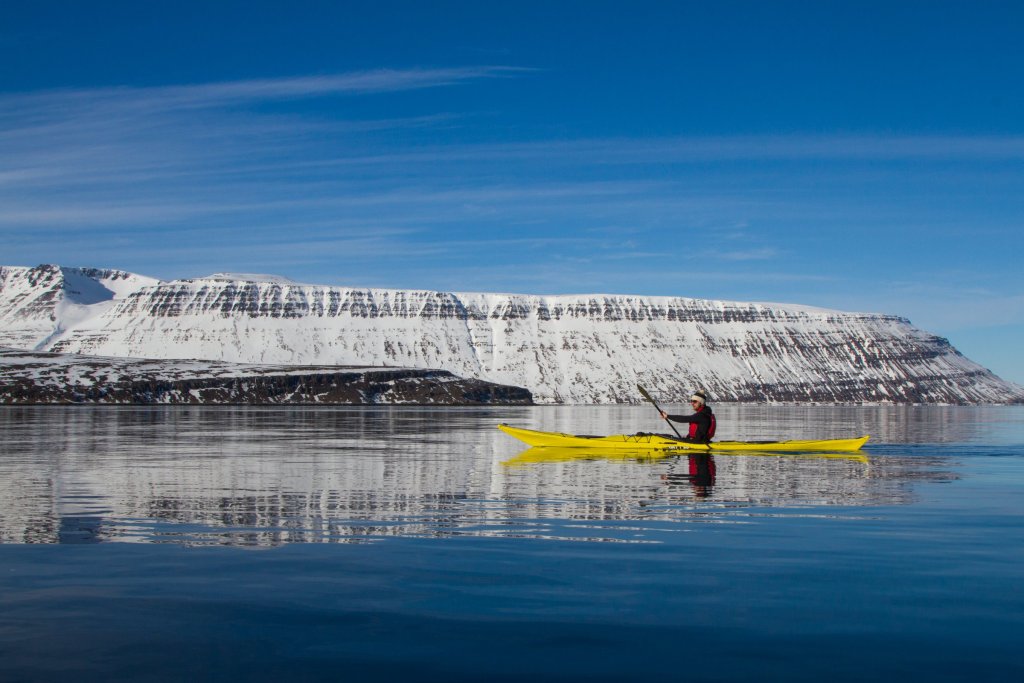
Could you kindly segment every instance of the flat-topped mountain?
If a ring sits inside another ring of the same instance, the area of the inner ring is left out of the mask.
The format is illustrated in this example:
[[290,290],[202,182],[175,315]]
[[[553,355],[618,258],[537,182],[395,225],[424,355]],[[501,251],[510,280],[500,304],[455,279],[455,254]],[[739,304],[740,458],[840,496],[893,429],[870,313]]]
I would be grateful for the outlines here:
[[164,282],[118,271],[64,268],[50,265],[34,268],[0,267],[0,345],[53,352],[141,358],[196,359],[265,364],[386,366],[443,369],[460,376],[527,388],[539,403],[636,402],[638,382],[668,401],[701,387],[716,401],[993,403],[1024,402],[1024,388],[1004,380],[960,354],[947,340],[919,329],[897,316],[846,312],[795,305],[716,301],[687,298],[610,295],[570,295],[550,296],[372,289],[300,284],[272,276],[232,274]]

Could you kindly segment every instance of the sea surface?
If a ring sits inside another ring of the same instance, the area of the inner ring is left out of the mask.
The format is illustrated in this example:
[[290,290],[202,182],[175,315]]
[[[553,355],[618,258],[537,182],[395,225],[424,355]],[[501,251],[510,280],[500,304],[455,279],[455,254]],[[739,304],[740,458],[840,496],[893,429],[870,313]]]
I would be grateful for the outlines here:
[[872,434],[864,452],[846,456],[750,455],[601,457],[517,457],[527,448],[494,428],[501,422],[531,428],[589,434],[666,430],[650,406],[442,408],[374,407],[0,407],[0,681],[830,681],[1024,681],[1024,407],[717,406],[720,439],[828,438]]

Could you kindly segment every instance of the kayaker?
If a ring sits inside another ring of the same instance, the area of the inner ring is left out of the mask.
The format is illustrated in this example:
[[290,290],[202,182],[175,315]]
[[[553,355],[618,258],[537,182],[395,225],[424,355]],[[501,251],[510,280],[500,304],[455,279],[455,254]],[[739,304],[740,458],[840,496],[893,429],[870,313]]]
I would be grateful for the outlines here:
[[683,423],[689,423],[689,434],[682,440],[691,443],[709,443],[714,436],[716,428],[716,420],[712,410],[707,404],[707,398],[705,392],[697,390],[691,397],[690,401],[695,413],[691,415],[669,415],[661,410],[661,417],[667,421]]

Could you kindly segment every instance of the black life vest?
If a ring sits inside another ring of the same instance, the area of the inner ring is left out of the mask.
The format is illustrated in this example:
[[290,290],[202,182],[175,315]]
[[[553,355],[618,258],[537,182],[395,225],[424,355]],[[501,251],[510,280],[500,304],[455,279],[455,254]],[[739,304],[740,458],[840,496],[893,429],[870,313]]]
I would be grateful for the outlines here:
[[[706,410],[710,418],[710,422],[706,436],[706,441],[710,442],[714,436],[716,431],[716,419],[714,413],[707,406],[703,406],[699,412]],[[695,422],[690,422],[689,427],[688,438],[693,439],[697,436],[698,424]]]

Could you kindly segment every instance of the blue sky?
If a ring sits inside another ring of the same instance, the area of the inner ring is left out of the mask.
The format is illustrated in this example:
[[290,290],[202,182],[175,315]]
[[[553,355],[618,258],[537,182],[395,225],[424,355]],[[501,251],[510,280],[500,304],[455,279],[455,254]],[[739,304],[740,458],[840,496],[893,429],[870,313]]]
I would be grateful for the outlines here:
[[4,2],[0,7],[0,263],[114,266],[166,279],[226,271],[276,273],[306,282],[355,286],[539,293],[622,293],[795,303],[898,314],[937,334],[1004,378],[1024,384],[1024,283],[1020,263],[1024,245],[1024,51],[1020,47],[1024,2],[371,2],[146,2]]

